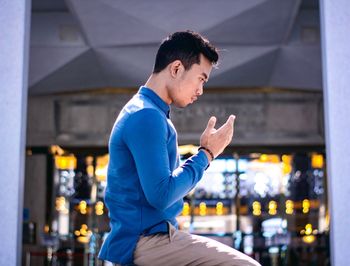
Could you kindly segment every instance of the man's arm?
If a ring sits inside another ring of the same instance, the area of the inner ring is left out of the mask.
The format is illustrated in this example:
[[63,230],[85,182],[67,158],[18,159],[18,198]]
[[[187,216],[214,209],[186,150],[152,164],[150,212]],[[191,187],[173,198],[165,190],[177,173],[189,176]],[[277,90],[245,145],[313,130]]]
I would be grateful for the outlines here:
[[167,136],[168,132],[166,119],[156,110],[152,109],[144,109],[131,115],[126,122],[126,126],[123,135],[124,140],[133,155],[142,188],[149,204],[158,209],[166,209],[174,203],[185,196],[198,182],[202,177],[204,171],[208,165],[208,160],[204,151],[201,151],[187,160],[184,164],[172,172],[170,168],[167,144]]

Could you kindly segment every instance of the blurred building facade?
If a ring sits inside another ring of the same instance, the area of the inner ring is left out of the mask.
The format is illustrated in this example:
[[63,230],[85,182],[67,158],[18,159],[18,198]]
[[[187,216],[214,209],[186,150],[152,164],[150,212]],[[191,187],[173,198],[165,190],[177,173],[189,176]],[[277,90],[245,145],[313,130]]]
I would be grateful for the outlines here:
[[[203,34],[222,50],[219,68],[214,70],[204,94],[196,104],[185,109],[172,108],[172,119],[179,133],[179,145],[196,144],[209,116],[216,115],[220,124],[231,112],[237,116],[234,140],[206,178],[207,182],[186,197],[183,213],[179,219],[184,229],[218,239],[243,251],[268,265],[328,265],[332,256],[332,262],[341,264],[347,260],[336,256],[337,242],[342,243],[345,232],[333,234],[333,242],[329,241],[330,221],[344,201],[334,190],[345,192],[346,169],[333,179],[333,171],[346,164],[337,147],[329,145],[346,137],[332,134],[332,128],[336,133],[341,124],[331,120],[338,115],[345,118],[349,111],[334,103],[345,101],[346,68],[340,67],[350,60],[346,53],[336,67],[328,58],[338,58],[332,28],[324,27],[333,22],[336,6],[326,7],[317,1],[277,1],[271,0],[206,2],[190,1],[181,4],[159,1],[151,3],[112,1],[49,1],[33,0],[30,7],[27,0],[19,13],[16,4],[3,3],[14,12],[7,15],[19,17],[24,30],[17,32],[6,28],[1,31],[15,32],[4,47],[19,53],[17,66],[10,59],[10,54],[4,55],[4,61],[14,73],[22,70],[23,84],[15,84],[9,79],[7,88],[15,87],[21,100],[29,103],[18,109],[19,103],[13,102],[6,105],[6,99],[13,99],[13,90],[5,89],[4,105],[17,110],[16,117],[4,115],[3,121],[20,137],[14,139],[14,135],[2,133],[3,138],[15,142],[22,138],[25,144],[13,151],[8,140],[6,150],[10,158],[18,158],[25,149],[25,182],[21,177],[8,183],[8,187],[25,187],[12,195],[24,195],[11,200],[5,192],[0,201],[9,202],[8,213],[15,213],[12,208],[16,205],[18,217],[24,208],[23,247],[21,238],[22,218],[16,218],[19,240],[14,241],[23,248],[12,264],[28,263],[33,266],[43,262],[74,264],[99,263],[95,256],[102,237],[108,230],[108,213],[103,204],[104,172],[108,156],[107,144],[110,130],[119,111],[151,73],[155,53],[161,39],[171,32],[190,28]],[[26,119],[26,130],[10,123],[14,119]],[[23,46],[13,47],[10,43],[20,38],[27,51],[23,56]],[[346,154],[347,141],[343,141],[340,150]],[[328,167],[330,154],[338,160]],[[22,169],[23,160],[11,167]],[[192,152],[188,150],[183,152],[183,159]],[[332,224],[345,223],[338,218]],[[335,48],[327,53],[326,45]],[[343,78],[337,80],[332,77],[339,75]],[[11,173],[6,172],[4,182]],[[325,25],[321,32],[320,21]],[[324,39],[321,51],[321,34]]]

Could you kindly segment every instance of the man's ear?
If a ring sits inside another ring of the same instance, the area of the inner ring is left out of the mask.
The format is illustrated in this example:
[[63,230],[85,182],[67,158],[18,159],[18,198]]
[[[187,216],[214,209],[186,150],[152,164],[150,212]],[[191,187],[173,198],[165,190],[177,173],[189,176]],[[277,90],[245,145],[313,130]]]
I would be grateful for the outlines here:
[[172,62],[169,67],[170,73],[173,78],[175,78],[184,71],[184,67],[181,61],[180,60],[176,60]]

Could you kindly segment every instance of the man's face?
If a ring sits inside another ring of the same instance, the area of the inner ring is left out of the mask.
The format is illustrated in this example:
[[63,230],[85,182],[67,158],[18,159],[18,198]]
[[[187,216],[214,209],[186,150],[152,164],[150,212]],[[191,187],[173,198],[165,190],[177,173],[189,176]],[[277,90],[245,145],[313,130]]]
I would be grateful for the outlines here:
[[180,107],[185,107],[190,104],[197,100],[198,97],[203,94],[203,88],[204,84],[208,81],[210,73],[212,69],[212,63],[202,55],[200,55],[200,64],[193,64],[190,69],[182,71],[178,76],[176,85],[171,93],[171,97],[173,102],[175,106]]

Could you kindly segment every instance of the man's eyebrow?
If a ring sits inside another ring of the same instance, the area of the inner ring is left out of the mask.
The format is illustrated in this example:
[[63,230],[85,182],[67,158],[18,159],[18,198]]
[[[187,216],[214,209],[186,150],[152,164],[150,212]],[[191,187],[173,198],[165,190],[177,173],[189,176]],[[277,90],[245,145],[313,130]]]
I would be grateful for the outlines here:
[[204,77],[206,81],[208,78],[207,74],[203,72],[202,74]]

